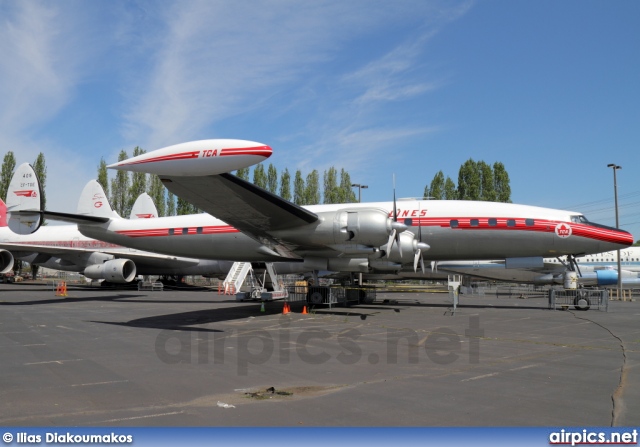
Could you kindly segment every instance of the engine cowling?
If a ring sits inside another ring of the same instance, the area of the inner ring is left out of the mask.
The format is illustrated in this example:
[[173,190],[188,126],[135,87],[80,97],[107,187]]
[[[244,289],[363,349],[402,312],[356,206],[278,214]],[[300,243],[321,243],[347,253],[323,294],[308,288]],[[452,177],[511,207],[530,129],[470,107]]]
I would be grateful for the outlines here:
[[281,237],[288,241],[302,245],[335,246],[345,247],[345,245],[379,247],[386,243],[392,228],[393,221],[388,216],[387,211],[375,208],[359,208],[355,209],[346,209],[335,211],[318,213],[319,220],[312,224],[302,227],[271,232],[276,237]]
[[12,270],[14,263],[14,259],[12,253],[6,250],[0,250],[0,274],[6,273]]
[[128,259],[115,259],[99,264],[92,265],[86,268],[83,273],[85,276],[91,279],[103,279],[115,283],[127,283],[132,281],[136,276],[136,267],[134,262]]

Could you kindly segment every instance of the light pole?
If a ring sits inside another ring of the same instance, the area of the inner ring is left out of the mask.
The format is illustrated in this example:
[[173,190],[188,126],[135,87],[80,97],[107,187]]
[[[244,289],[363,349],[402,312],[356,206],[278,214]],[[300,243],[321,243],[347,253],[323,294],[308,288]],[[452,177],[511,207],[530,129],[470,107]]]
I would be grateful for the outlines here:
[[[618,200],[616,171],[622,168],[621,166],[614,164],[609,164],[606,166],[613,169],[614,187],[615,210],[616,222],[616,228],[620,229],[619,228]],[[618,273],[617,280],[618,295],[618,299],[621,299],[622,289],[621,259],[621,253],[619,248],[617,251],[617,269]]]
[[367,189],[368,187],[368,185],[363,185],[359,184],[355,183],[357,184],[351,184],[351,187],[358,187],[358,201],[360,204],[361,200],[361,189]]

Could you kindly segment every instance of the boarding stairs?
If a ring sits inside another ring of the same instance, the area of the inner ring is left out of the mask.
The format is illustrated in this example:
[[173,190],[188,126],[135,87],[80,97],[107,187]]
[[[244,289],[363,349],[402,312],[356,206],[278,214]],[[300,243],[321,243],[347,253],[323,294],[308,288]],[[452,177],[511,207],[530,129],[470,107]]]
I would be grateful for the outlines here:
[[265,263],[264,273],[262,279],[256,277],[254,267],[248,262],[235,262],[232,266],[223,284],[224,294],[235,295],[238,301],[243,301],[249,299],[258,299],[264,301],[268,301],[276,299],[286,299],[288,296],[288,291],[284,286],[283,282],[279,279],[272,263]]
[[240,290],[247,276],[252,269],[251,262],[234,262],[228,274],[223,283],[224,295],[233,295],[237,294]]

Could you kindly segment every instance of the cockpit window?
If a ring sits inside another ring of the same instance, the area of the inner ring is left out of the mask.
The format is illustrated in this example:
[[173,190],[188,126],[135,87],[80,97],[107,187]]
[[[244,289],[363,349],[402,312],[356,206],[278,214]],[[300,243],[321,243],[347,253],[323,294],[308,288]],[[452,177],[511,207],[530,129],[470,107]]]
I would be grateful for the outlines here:
[[589,222],[587,218],[583,215],[572,215],[571,218],[571,222],[576,223],[587,223]]

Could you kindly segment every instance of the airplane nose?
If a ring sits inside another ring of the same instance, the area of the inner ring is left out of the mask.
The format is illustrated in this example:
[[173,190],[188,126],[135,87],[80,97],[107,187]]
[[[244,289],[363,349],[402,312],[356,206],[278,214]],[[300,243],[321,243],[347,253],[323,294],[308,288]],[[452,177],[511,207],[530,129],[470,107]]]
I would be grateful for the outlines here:
[[627,231],[620,229],[603,225],[592,223],[586,228],[586,236],[592,239],[598,240],[600,241],[604,251],[608,251],[614,249],[619,249],[628,247],[632,245],[634,241],[632,234]]

